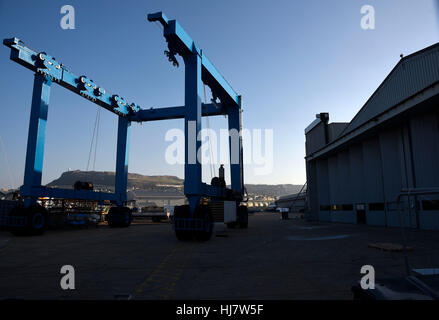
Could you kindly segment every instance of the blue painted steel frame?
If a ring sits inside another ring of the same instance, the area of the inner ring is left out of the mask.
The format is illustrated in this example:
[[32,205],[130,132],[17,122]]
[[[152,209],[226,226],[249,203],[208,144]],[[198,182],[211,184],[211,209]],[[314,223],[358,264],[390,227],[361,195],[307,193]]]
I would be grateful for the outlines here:
[[[244,188],[241,129],[242,125],[241,112],[241,99],[184,30],[177,21],[168,19],[162,12],[148,15],[148,21],[158,21],[164,26],[164,36],[174,51],[183,57],[185,64],[185,106],[154,109],[142,109],[135,103],[130,104],[123,98],[118,95],[111,95],[85,76],[78,77],[46,53],[37,53],[25,46],[23,42],[17,38],[6,39],[2,42],[11,49],[11,59],[16,62],[36,72],[34,84],[28,140],[24,184],[21,188],[21,193],[26,199],[26,206],[31,205],[41,196],[64,198],[109,200],[123,206],[127,199],[126,194],[128,170],[129,136],[131,121],[150,121],[185,118],[185,193],[188,198],[192,214],[201,197],[205,196],[217,198],[225,198],[227,189],[212,186],[202,183],[201,163],[197,157],[201,144],[197,137],[201,129],[201,116],[228,115],[229,130],[236,130],[239,134],[237,141],[230,137],[231,180],[233,190],[242,197]],[[117,150],[115,194],[97,192],[56,189],[41,186],[44,151],[45,132],[51,85],[52,81],[119,115]],[[214,98],[213,104],[202,104],[202,82],[211,88]],[[220,99],[221,103],[215,103],[216,98]]]
[[[231,131],[230,138],[230,148],[231,178],[232,190],[241,196],[241,201],[244,193],[242,138],[241,134],[242,124],[241,99],[218,71],[176,20],[170,20],[161,11],[148,15],[147,19],[152,22],[157,21],[163,26],[164,30],[163,34],[166,39],[171,57],[175,61],[175,54],[182,56],[185,64],[185,167],[185,179],[184,190],[189,202],[192,217],[201,197],[206,196],[217,198],[225,197],[226,189],[203,184],[201,179],[202,171],[201,163],[197,157],[201,143],[197,138],[201,128],[201,118],[203,114],[201,101],[202,93],[202,83],[209,85],[215,101],[219,97],[224,114],[228,115],[228,124]],[[234,130],[237,134],[236,138],[232,138]]]
[[157,13],[149,14],[147,20],[152,22],[157,21],[161,23],[164,29],[164,37],[182,57],[193,54],[197,54],[202,56],[202,81],[212,89],[222,101],[235,106],[239,106],[239,95],[234,91],[230,85],[209,60],[196,45],[196,44],[176,20],[169,20],[164,13],[158,11]]
[[241,97],[239,97],[239,108],[229,108],[228,119],[229,130],[232,130],[233,132],[229,134],[229,153],[230,157],[231,177],[231,186],[232,190],[236,190],[243,193],[244,184],[243,175],[243,162],[242,139],[242,116],[241,101]]
[[[37,53],[28,48],[17,38],[3,40],[5,45],[11,48],[11,59],[35,72],[35,76],[30,119],[25,169],[24,182],[20,192],[25,199],[25,207],[36,203],[38,197],[46,197],[93,200],[103,201],[108,200],[121,206],[127,201],[126,193],[128,170],[129,134],[131,123],[131,118],[135,117],[140,108],[134,103],[129,105],[121,96],[108,94],[104,89],[95,85],[93,81],[84,76],[78,77],[69,71],[52,57],[44,53]],[[45,135],[50,93],[50,88],[53,81],[62,86],[111,111],[119,116],[116,169],[115,193],[107,193],[81,190],[57,189],[41,186],[44,152]]]
[[126,191],[127,189],[128,169],[129,147],[129,142],[131,122],[129,119],[123,117],[119,117],[118,122],[118,129],[117,150],[116,169],[115,192],[118,198],[117,200],[118,204],[124,204],[127,200],[127,195]]
[[129,129],[132,122],[126,117],[119,116],[119,122],[117,148],[116,179],[115,188],[116,190],[114,194],[100,192],[51,188],[41,186],[44,154],[44,149],[46,125],[47,120],[51,81],[50,77],[45,74],[36,73],[35,76],[30,119],[24,179],[24,183],[19,193],[25,198],[25,206],[29,206],[35,204],[38,198],[43,196],[46,197],[75,199],[94,200],[100,201],[107,200],[111,201],[119,205],[123,205],[127,199],[126,194],[128,167],[129,139]]
[[[118,95],[112,95],[85,76],[77,76],[71,72],[64,66],[60,64],[52,57],[44,53],[38,53],[26,47],[22,41],[17,38],[10,38],[3,41],[4,45],[8,46],[11,50],[10,59],[37,73],[45,75],[50,79],[69,90],[81,95],[81,96],[118,115],[130,118],[130,120],[140,122],[184,118],[185,112],[184,106],[177,107],[157,108],[142,109],[135,103],[129,103],[123,98]],[[222,107],[220,103],[215,104],[203,104],[203,116],[208,116],[225,115],[226,111]],[[45,59],[41,60],[40,56]]]
[[[24,184],[20,194],[32,195],[31,188],[33,186],[41,186],[44,154],[45,135],[50,95],[50,90],[52,81],[46,77],[40,74],[35,74],[29,127],[24,178]],[[26,199],[26,205],[30,205],[36,201],[35,197]]]
[[201,164],[198,158],[198,151],[201,147],[201,141],[197,138],[201,128],[201,104],[203,92],[203,87],[201,79],[201,56],[197,54],[191,54],[184,57],[185,67],[185,143],[185,169],[184,192],[188,199],[191,211],[194,212],[202,194],[202,169]]
[[22,41],[17,38],[12,38],[3,40],[4,45],[8,46],[11,50],[10,59],[37,73],[44,75],[49,79],[95,103],[120,116],[130,116],[135,114],[139,111],[139,107],[134,103],[128,104],[125,99],[117,95],[110,94],[103,88],[99,86],[86,76],[78,76],[69,71],[66,67],[58,62],[51,56],[43,52],[38,53],[26,47]]
[[[186,109],[183,105],[178,107],[166,107],[160,108],[140,109],[135,115],[130,118],[132,121],[136,121],[140,122],[149,121],[165,120],[174,119],[180,119],[185,118]],[[227,111],[223,108],[221,103],[210,104],[202,104],[202,116],[212,116],[227,115]]]

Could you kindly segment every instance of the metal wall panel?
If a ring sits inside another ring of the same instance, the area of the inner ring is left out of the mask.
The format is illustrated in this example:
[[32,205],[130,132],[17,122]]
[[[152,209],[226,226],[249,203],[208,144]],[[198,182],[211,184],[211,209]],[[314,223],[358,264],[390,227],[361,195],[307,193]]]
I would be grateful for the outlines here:
[[[378,225],[399,226],[398,212],[394,209],[389,209],[394,205],[401,188],[418,188],[439,187],[439,112],[435,111],[424,115],[413,115],[403,124],[380,132],[378,136],[364,140],[355,145],[349,146],[349,150],[340,151],[326,159],[317,160],[312,168],[314,198],[318,200],[318,204],[313,206],[321,220],[328,220],[340,222],[356,222],[355,212],[345,212],[338,209],[330,212],[320,212],[320,205],[366,204],[367,224]],[[401,60],[360,111],[342,132],[341,136],[350,132],[407,99],[439,82],[439,43]],[[439,230],[439,218],[438,211],[424,211],[420,208],[415,216],[410,218],[409,225],[414,228],[418,222],[421,229]],[[307,156],[325,146],[325,125],[321,123],[307,133]],[[329,124],[327,137],[330,141],[336,139],[343,124]],[[375,209],[385,204],[385,210],[370,210],[369,204],[376,204]]]
[[349,160],[350,168],[350,183],[351,191],[352,203],[364,203],[364,197],[363,182],[364,178],[363,159],[363,148],[361,144],[358,144],[351,147],[349,151],[350,161]]
[[363,187],[364,191],[363,198],[366,202],[384,202],[382,179],[381,157],[380,152],[380,148],[378,138],[368,139],[363,142],[363,164],[364,174]]
[[438,113],[430,113],[420,116],[413,117],[410,121],[410,125],[413,165],[414,169],[416,188],[439,187],[439,136]]
[[368,225],[379,226],[386,226],[386,211],[372,211],[368,209],[366,211],[366,215],[367,223]]
[[383,172],[383,177],[384,199],[385,199],[387,208],[386,213],[386,225],[388,226],[395,227],[400,226],[399,213],[397,210],[389,210],[389,206],[396,202],[398,195],[406,185],[403,181],[405,177],[404,168],[401,168],[404,158],[401,127],[384,131],[379,134],[380,147]]
[[403,59],[398,64],[350,123],[343,133],[350,132],[375,117],[379,114],[403,101],[439,81],[439,44],[425,49]]
[[309,203],[309,207],[310,211],[308,215],[308,220],[318,220],[318,212],[319,202],[317,190],[317,187],[319,183],[318,177],[316,171],[316,160],[312,161],[306,161],[307,186],[307,190]]
[[412,157],[411,139],[410,134],[409,121],[400,127],[401,133],[401,151],[402,155],[400,161],[400,166],[402,173],[401,180],[402,178],[402,185],[408,188],[415,188],[413,165]]
[[331,221],[334,222],[342,223],[355,224],[357,223],[356,214],[355,215],[354,211],[332,211],[331,214]]
[[[350,182],[349,152],[346,150],[339,153],[335,156],[330,157],[328,160],[328,172],[331,201],[331,205],[337,205],[350,204],[350,192],[349,188]],[[353,212],[354,211],[331,210],[331,222],[350,223],[356,223],[356,218]]]
[[338,160],[338,180],[340,183],[340,193],[339,197],[340,201],[340,204],[348,204],[352,203],[353,196],[352,191],[351,179],[349,150],[344,150],[339,153],[337,158]]
[[322,122],[318,123],[313,129],[306,134],[306,155],[309,155],[318,150],[324,147],[326,144],[325,124]]
[[328,167],[328,163],[327,159],[320,159],[316,161],[316,168],[318,180],[319,182],[317,187],[318,191],[318,198],[319,202],[318,211],[319,221],[331,221],[330,211],[326,210],[321,210],[319,206],[326,206],[331,205],[331,199],[329,185]]
[[429,230],[439,230],[439,211],[435,210],[436,211],[420,211],[419,214],[419,227],[420,229]]
[[[366,204],[384,202],[382,173],[380,149],[378,138],[363,141],[363,166],[364,172],[363,189],[364,191],[363,198]],[[367,223],[373,225],[386,225],[385,211],[373,211],[367,210]]]
[[328,141],[329,143],[337,139],[342,132],[348,125],[350,123],[332,123],[328,124]]
[[397,200],[398,195],[403,187],[402,183],[401,156],[402,158],[401,134],[400,127],[392,130],[388,130],[380,133],[379,137],[382,162],[383,176],[384,198],[387,202],[393,202]]
[[332,156],[328,158],[328,172],[329,182],[330,204],[332,205],[341,203],[340,202],[340,182],[338,179],[338,163],[337,156]]

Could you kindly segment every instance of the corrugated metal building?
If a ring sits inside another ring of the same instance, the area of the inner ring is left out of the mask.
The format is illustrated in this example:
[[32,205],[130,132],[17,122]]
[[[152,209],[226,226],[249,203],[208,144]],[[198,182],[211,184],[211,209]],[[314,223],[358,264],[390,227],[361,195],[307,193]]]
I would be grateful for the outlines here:
[[305,192],[289,195],[283,196],[278,199],[275,203],[278,208],[288,208],[290,213],[304,213],[306,208],[307,200],[307,195],[306,190]]
[[[314,122],[305,130],[306,140],[306,159],[309,205],[309,217],[316,220],[349,223],[366,223],[372,225],[396,227],[402,222],[407,226],[415,228],[439,230],[439,194],[434,192],[439,189],[439,43],[401,59],[392,71],[350,123],[329,123],[329,116],[326,112],[319,114]],[[415,191],[416,195],[403,197],[398,211],[397,198],[403,189]]]

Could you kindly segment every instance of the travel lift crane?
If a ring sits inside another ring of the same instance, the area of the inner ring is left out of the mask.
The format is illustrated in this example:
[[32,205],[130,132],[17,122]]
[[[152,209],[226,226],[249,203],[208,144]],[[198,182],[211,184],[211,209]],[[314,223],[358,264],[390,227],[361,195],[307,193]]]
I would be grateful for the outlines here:
[[[48,222],[47,210],[36,204],[38,197],[108,201],[116,205],[110,209],[107,220],[110,226],[129,226],[132,218],[130,210],[126,207],[130,126],[132,121],[141,122],[185,118],[185,170],[184,191],[189,204],[175,207],[173,227],[178,239],[183,241],[192,239],[205,240],[210,239],[215,221],[224,221],[228,227],[238,226],[247,229],[248,221],[247,207],[241,204],[244,196],[242,142],[241,136],[242,118],[241,99],[176,20],[170,20],[161,12],[147,15],[150,22],[158,21],[163,27],[168,49],[165,53],[174,66],[178,66],[177,54],[183,58],[185,65],[185,106],[143,109],[134,103],[129,104],[122,96],[107,93],[104,89],[85,76],[77,76],[45,52],[38,53],[25,46],[18,38],[6,39],[2,42],[11,49],[10,59],[35,72],[24,179],[24,183],[19,192],[24,199],[24,206],[16,209],[10,215],[8,225],[17,231],[33,234],[39,234],[43,232]],[[51,84],[55,83],[118,115],[118,125],[115,192],[109,193],[86,190],[76,190],[52,188],[41,186],[45,135]],[[201,116],[228,115],[231,189],[226,188],[223,174],[212,179],[211,185],[202,182],[202,167],[196,154],[202,144],[197,138],[201,128]],[[204,105],[201,101],[203,83],[212,89],[212,103]]]

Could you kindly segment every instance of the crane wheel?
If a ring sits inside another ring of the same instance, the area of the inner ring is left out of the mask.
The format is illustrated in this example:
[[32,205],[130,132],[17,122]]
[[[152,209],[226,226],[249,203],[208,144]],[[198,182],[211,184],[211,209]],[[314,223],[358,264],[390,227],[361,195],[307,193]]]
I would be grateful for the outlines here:
[[175,230],[175,234],[178,240],[180,241],[184,241],[184,242],[192,240],[192,233],[191,231],[181,230]]
[[232,222],[230,222],[226,224],[227,226],[227,228],[232,229],[236,228],[236,227],[238,224],[238,222],[234,221]]
[[9,231],[14,235],[19,236],[23,236],[28,235],[33,236],[42,235],[48,227],[49,223],[49,218],[47,210],[42,206],[37,204],[26,208],[23,206],[18,206],[13,209],[9,214],[10,219],[8,220],[11,224],[9,227]]
[[201,224],[202,230],[193,231],[191,230],[180,230],[184,223],[181,219],[188,219],[191,217],[189,205],[185,205],[181,206],[176,206],[174,210],[174,215],[175,233],[178,240],[183,241],[189,241],[194,239],[198,241],[206,241],[210,240],[213,232],[214,224],[214,219],[212,214],[211,214],[209,206],[205,205],[201,205],[197,206],[194,214],[194,218],[197,222],[193,223],[200,223],[199,221],[201,220]]
[[195,239],[198,241],[206,241],[210,240],[211,237],[213,232],[214,224],[214,219],[212,214],[208,205],[199,205],[196,209],[194,217],[198,219],[202,220],[203,230],[195,232]]
[[247,229],[248,227],[248,208],[245,206],[242,205],[238,207],[238,223],[240,228],[243,229]]
[[132,221],[132,213],[130,208],[126,207],[111,207],[107,215],[107,220],[109,227],[113,228],[117,227],[118,228],[129,227]]
[[180,206],[175,206],[174,211],[174,220],[175,234],[178,240],[181,241],[188,241],[192,240],[193,236],[193,232],[189,230],[181,230],[177,228],[177,224],[181,223],[183,223],[177,219],[188,218],[190,217],[190,209],[189,205],[182,205]]

